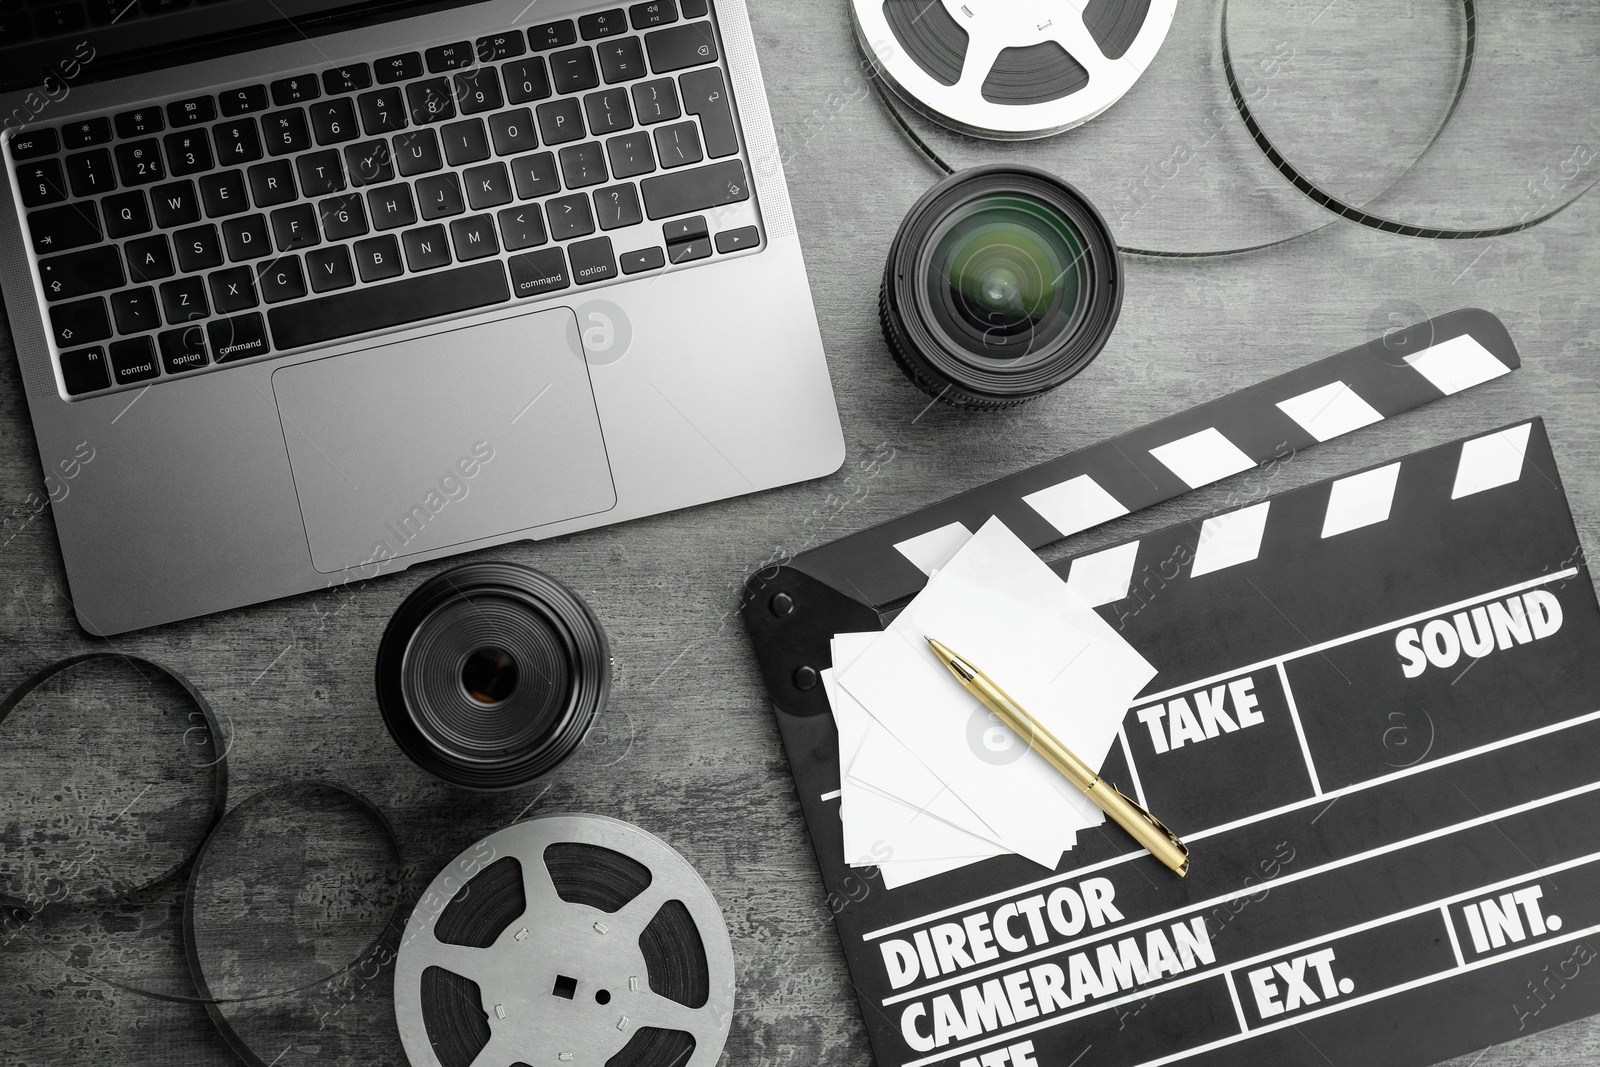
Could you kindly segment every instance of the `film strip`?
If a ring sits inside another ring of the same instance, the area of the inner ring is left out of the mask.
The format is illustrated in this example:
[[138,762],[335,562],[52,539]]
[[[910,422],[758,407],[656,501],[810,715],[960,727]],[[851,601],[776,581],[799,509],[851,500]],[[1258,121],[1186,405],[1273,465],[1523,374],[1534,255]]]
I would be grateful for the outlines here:
[[595,815],[550,815],[515,824],[478,842],[441,870],[412,914],[397,957],[393,1004],[407,1058],[414,1067],[455,1067],[522,1062],[572,1063],[578,1067],[711,1067],[718,1061],[731,1023],[734,995],[732,951],[724,920],[709,890],[687,861],[659,839],[628,823]]
[[[836,795],[840,772],[831,717],[795,711],[795,682],[770,690],[878,1063],[912,1067],[1077,1063],[1082,1067],[1145,1067],[1173,1063],[1246,1067],[1333,1062],[1429,1063],[1600,1011],[1600,987],[1571,980],[1591,962],[1600,923],[1600,782],[1593,755],[1600,743],[1600,613],[1542,421],[1535,418],[1051,564],[1161,672],[1130,709],[1102,774],[1179,828],[1196,861],[1187,880],[1172,879],[1117,834],[1086,838],[1056,872],[1006,856],[893,890],[844,865]],[[863,628],[883,613],[787,570],[762,587],[791,598],[788,617],[805,628],[764,640],[769,626],[750,626],[764,666],[816,632]],[[1541,975],[1563,975],[1557,997],[1533,992]],[[745,612],[779,617],[762,601]]]

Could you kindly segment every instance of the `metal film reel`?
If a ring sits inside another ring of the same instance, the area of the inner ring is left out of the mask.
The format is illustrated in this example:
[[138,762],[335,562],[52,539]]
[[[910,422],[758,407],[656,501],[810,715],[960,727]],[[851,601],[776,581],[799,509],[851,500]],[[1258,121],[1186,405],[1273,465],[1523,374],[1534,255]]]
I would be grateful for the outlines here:
[[1150,64],[1166,35],[1176,9],[1176,0],[851,0],[859,44],[885,82],[912,107],[937,122],[973,136],[1007,140],[1043,137],[1072,128],[1098,115],[1126,93]]
[[595,815],[538,816],[488,836],[457,857],[435,878],[411,916],[395,963],[395,1009],[402,1042],[412,1067],[503,1067],[571,1064],[575,1067],[713,1067],[728,1036],[734,1002],[733,951],[722,915],[705,883],[684,859],[661,840],[626,822]]

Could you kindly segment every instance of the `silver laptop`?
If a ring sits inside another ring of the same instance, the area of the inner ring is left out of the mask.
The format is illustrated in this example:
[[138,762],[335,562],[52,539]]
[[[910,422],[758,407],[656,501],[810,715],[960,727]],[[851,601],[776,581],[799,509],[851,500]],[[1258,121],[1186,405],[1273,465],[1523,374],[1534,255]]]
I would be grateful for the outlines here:
[[743,0],[654,0],[617,6],[559,0],[458,3],[91,0],[0,11],[4,208],[0,213],[0,278],[77,617],[90,633],[111,634],[375,576],[424,561],[516,540],[540,539],[824,475],[842,463],[843,443]]

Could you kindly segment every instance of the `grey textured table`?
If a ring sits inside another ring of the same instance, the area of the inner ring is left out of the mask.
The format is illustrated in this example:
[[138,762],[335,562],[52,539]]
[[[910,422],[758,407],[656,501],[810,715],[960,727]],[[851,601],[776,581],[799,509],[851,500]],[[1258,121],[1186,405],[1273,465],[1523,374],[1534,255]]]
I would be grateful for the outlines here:
[[[593,811],[633,821],[667,839],[697,867],[718,897],[732,933],[740,987],[725,1064],[865,1064],[871,1060],[778,740],[737,613],[742,579],[760,565],[1438,313],[1474,304],[1499,314],[1520,346],[1524,368],[1496,382],[1306,452],[1272,471],[1276,491],[1532,415],[1545,416],[1585,549],[1600,538],[1600,380],[1593,363],[1600,327],[1600,197],[1591,196],[1530,231],[1486,241],[1420,241],[1339,223],[1281,247],[1219,260],[1129,263],[1122,322],[1102,356],[1067,388],[1013,412],[974,415],[931,405],[899,375],[882,347],[875,311],[881,260],[900,217],[936,176],[892,124],[863,77],[844,0],[802,4],[752,0],[752,17],[850,454],[841,472],[816,482],[489,555],[540,567],[580,591],[610,630],[618,670],[610,706],[591,742],[565,767],[529,789],[482,797],[441,786],[404,760],[381,730],[370,678],[376,643],[391,610],[441,563],[335,594],[311,595],[98,642],[83,635],[72,618],[48,510],[29,518],[45,491],[7,334],[0,334],[0,580],[0,689],[63,656],[101,648],[146,657],[185,673],[212,701],[229,748],[230,804],[291,779],[329,779],[361,791],[391,819],[412,896],[454,853],[526,812]],[[1448,104],[1460,47],[1460,7],[1446,0],[1238,3],[1237,57],[1267,126],[1311,171],[1361,201],[1396,183],[1379,204],[1429,225],[1477,225],[1531,217],[1577,193],[1597,173],[1600,13],[1581,1],[1509,5],[1481,12],[1479,69],[1455,127],[1419,167],[1404,173]],[[1036,145],[986,145],[924,131],[959,165],[1002,159],[1047,166],[1084,185],[1128,244],[1183,249],[1253,243],[1330,221],[1286,189],[1240,134],[1220,82],[1215,1],[1187,0],[1158,63],[1122,104],[1080,130]],[[175,992],[184,981],[175,882],[0,948],[0,1064],[225,1064],[233,1056],[199,1005],[152,999],[87,976],[84,963]],[[142,802],[110,773],[131,754],[95,725],[120,714],[115,699],[83,702],[62,694],[45,720],[81,733],[78,770],[27,757],[0,726],[0,788],[47,794],[102,825]],[[281,1063],[388,1062],[397,1056],[384,969],[349,987],[349,1011],[291,1004],[263,1060]],[[1463,1058],[1460,1064],[1588,1064],[1600,1060],[1600,1024],[1590,1019]],[[1088,547],[1219,509],[1239,487],[1235,479],[1084,534],[1050,552]],[[306,858],[266,820],[257,851],[287,867]],[[237,980],[271,964],[269,944],[234,962]],[[0,847],[17,850],[29,830],[0,822]],[[759,310],[726,308],[722,329]]]

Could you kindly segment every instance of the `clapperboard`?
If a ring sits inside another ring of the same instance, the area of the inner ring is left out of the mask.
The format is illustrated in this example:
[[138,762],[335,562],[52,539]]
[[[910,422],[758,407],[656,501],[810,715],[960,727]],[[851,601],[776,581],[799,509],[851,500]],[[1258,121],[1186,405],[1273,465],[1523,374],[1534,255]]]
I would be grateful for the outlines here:
[[[1034,546],[1193,486],[1230,464],[1162,471],[1162,445],[1210,430],[1256,462],[1419,404],[1516,366],[1516,355],[1492,316],[1463,311],[1354,350],[806,554],[750,578],[745,614],[775,709],[876,1058],[883,1067],[1126,1067],[1180,1062],[1201,1065],[1427,1064],[1600,1011],[1600,738],[1600,613],[1541,420],[1515,424],[1052,564],[1161,671],[1130,711],[1102,773],[1180,832],[1192,850],[1193,872],[1180,881],[1110,825],[1083,835],[1056,872],[1008,855],[889,891],[872,871],[843,865],[837,739],[816,671],[826,666],[831,633],[882,627],[917,589],[948,542],[997,514]],[[1361,400],[1360,408],[1328,390],[1335,381]]]

